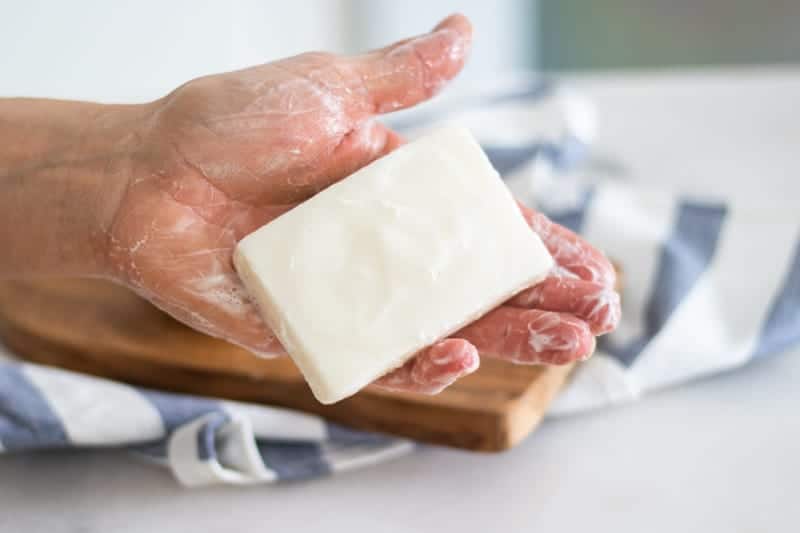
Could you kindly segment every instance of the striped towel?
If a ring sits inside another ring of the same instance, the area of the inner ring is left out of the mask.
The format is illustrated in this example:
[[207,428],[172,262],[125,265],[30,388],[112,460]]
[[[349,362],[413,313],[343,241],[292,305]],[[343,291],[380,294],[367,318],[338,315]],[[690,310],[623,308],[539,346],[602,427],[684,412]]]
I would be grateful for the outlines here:
[[[742,365],[755,358],[780,352],[800,340],[800,217],[792,211],[778,212],[725,198],[707,199],[685,197],[678,191],[633,185],[618,169],[625,165],[596,160],[590,149],[597,125],[591,103],[567,90],[534,80],[523,80],[508,86],[482,91],[398,116],[394,124],[411,136],[443,122],[458,122],[471,128],[516,195],[584,235],[620,263],[624,274],[623,321],[618,331],[602,339],[597,354],[581,366],[550,412],[559,415],[636,399],[641,393]],[[19,361],[0,349],[0,452],[69,447],[126,446],[139,455],[168,466],[179,481],[188,486],[222,483],[253,483],[314,477],[381,461],[413,450],[414,444],[406,440],[350,430],[309,415],[278,408],[154,391]]]
[[790,210],[774,212],[769,207],[748,205],[740,201],[717,201],[686,197],[677,192],[613,182],[588,187],[582,201],[572,210],[555,215],[596,243],[622,266],[625,286],[623,293],[623,321],[617,331],[601,339],[597,354],[582,367],[553,407],[556,414],[632,400],[643,393],[740,366],[756,358],[781,352],[800,342],[800,215]]

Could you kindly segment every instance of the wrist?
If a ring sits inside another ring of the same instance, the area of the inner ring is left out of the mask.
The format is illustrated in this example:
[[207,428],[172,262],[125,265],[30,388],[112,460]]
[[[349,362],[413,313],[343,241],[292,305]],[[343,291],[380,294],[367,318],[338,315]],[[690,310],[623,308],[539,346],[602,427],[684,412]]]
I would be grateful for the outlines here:
[[142,106],[124,106],[38,100],[0,101],[0,244],[7,252],[0,260],[0,277],[11,278],[46,276],[107,276],[109,272],[107,261],[107,231],[117,204],[125,190],[138,140]]
[[88,244],[92,251],[92,263],[85,265],[89,276],[114,277],[116,271],[109,262],[111,234],[117,211],[130,184],[137,174],[141,174],[142,144],[150,110],[148,105],[112,105],[100,107],[93,116],[84,132],[76,161],[81,161],[71,171],[70,183],[80,183],[79,173],[89,177],[84,181],[82,194],[87,202],[87,218],[79,231],[80,239]]

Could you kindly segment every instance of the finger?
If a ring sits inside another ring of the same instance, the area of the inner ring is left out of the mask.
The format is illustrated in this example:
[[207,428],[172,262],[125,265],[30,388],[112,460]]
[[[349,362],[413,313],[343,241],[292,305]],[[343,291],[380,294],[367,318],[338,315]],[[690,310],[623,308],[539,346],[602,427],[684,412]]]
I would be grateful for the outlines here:
[[458,332],[454,336],[468,341],[476,347],[481,355],[499,358],[521,364],[564,364],[589,357],[594,349],[594,337],[588,325],[583,321],[570,314],[553,312],[534,309],[527,310],[506,306],[501,306]]
[[583,280],[600,283],[608,287],[614,287],[616,282],[616,274],[612,265],[605,255],[586,241],[568,229],[551,221],[544,215],[519,203],[520,210],[533,231],[538,234],[556,262],[558,266],[576,275]]
[[507,302],[509,306],[516,307],[570,313],[587,322],[594,335],[602,335],[615,329],[620,319],[621,312],[619,295],[613,288],[600,283],[586,281],[569,277],[552,275],[540,283],[522,292]]
[[468,55],[472,37],[472,27],[467,18],[461,15],[452,15],[444,20],[431,32],[352,59],[354,68],[361,78],[374,112],[383,113],[409,107],[432,97],[448,81],[455,77],[462,68]]
[[397,369],[380,378],[373,384],[377,387],[387,390],[412,392],[430,394],[436,394],[460,378],[475,371],[479,366],[479,359],[478,352],[475,347],[465,340],[452,338],[442,341],[429,347]]

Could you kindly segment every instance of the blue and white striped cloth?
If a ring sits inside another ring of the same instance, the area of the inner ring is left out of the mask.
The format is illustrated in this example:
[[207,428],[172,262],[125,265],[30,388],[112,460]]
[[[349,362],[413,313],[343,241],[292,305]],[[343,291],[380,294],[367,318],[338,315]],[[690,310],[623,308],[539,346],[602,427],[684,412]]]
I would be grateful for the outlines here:
[[[742,365],[755,358],[777,353],[800,342],[800,216],[795,212],[777,212],[724,198],[708,199],[683,197],[680,192],[643,186],[610,176],[607,162],[603,166],[603,181],[590,153],[596,127],[593,107],[578,95],[549,84],[525,80],[508,87],[471,95],[397,117],[396,125],[410,134],[443,122],[459,122],[471,128],[515,193],[584,235],[622,265],[624,274],[623,321],[616,333],[603,338],[597,354],[581,366],[553,406],[551,416],[632,400],[645,392]],[[381,461],[414,449],[411,441],[349,430],[315,417],[284,409],[146,390],[116,382],[18,361],[0,348],[0,452],[15,452],[43,448],[122,446],[168,466],[180,482],[190,486],[218,483],[253,483],[314,477]]]

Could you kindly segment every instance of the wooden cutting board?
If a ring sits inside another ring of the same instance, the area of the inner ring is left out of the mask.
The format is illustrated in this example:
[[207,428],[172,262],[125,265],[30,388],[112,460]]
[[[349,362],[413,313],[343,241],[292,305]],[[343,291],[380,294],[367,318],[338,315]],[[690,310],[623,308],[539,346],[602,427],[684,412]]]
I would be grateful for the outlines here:
[[571,367],[518,366],[486,358],[477,372],[461,380],[437,396],[391,393],[368,389],[334,405],[318,404],[289,358],[263,360],[225,342],[202,335],[176,321],[126,289],[106,282],[91,280],[52,280],[31,282],[7,282],[0,285],[0,337],[16,354],[34,362],[52,365],[153,388],[282,406],[318,414],[330,420],[357,428],[378,431],[432,443],[480,451],[499,451],[509,448],[528,435],[540,421],[550,401],[565,382]]

